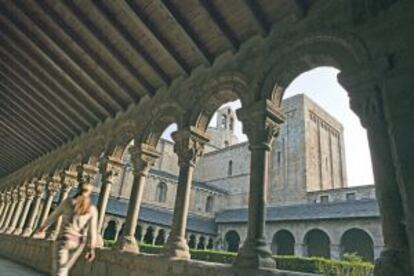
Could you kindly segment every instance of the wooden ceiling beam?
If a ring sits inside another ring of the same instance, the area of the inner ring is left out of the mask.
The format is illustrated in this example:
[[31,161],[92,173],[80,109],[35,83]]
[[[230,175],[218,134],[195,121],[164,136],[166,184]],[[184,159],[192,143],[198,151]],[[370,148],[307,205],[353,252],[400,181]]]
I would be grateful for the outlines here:
[[113,10],[119,13],[125,15],[121,18],[129,22],[133,25],[137,26],[139,30],[143,32],[146,37],[166,56],[173,62],[182,75],[187,76],[191,75],[191,69],[182,57],[177,53],[173,47],[161,34],[154,25],[149,22],[146,19],[141,9],[137,5],[135,1],[120,1],[116,2],[111,0],[104,0],[103,2],[109,7]]
[[[29,161],[34,156],[39,156],[45,153],[45,151],[41,149],[38,148],[38,146],[33,145],[32,141],[17,129],[15,129],[3,120],[0,120],[0,125],[10,132],[14,137],[19,139],[13,139],[15,142],[12,148],[21,153],[19,154],[25,154],[25,152],[31,153],[33,155],[31,156],[25,155],[29,157]],[[23,141],[23,144],[18,142]],[[11,148],[11,145],[7,145],[10,146]]]
[[245,0],[241,1],[246,5],[247,10],[250,14],[250,16],[253,20],[255,24],[261,35],[261,36],[265,37],[269,34],[271,25],[266,19],[266,17],[264,13],[263,13],[258,5],[255,0]]
[[[127,46],[130,52],[134,55],[137,62],[141,61],[141,62],[160,78],[164,86],[168,86],[171,82],[171,78],[167,74],[160,66],[151,56],[151,55],[141,44],[138,40],[134,37],[125,29],[117,18],[117,15],[115,14],[100,1],[95,0],[88,2],[81,0],[81,2],[86,9],[91,2],[94,4],[90,7],[88,15],[92,16],[92,12],[98,16],[100,16],[100,18],[105,24],[108,28],[106,28],[106,32],[110,32],[114,35],[112,39],[117,40],[117,43],[122,43]],[[74,1],[79,2],[79,0]]]
[[[19,118],[15,116],[15,112],[10,109],[7,111],[3,109],[0,109],[0,116],[7,119],[7,122],[12,124],[14,129],[18,129],[18,131],[22,133],[21,135],[25,137],[31,141],[33,146],[34,147],[43,153],[48,152],[54,148],[54,143],[50,144],[44,140],[44,134],[41,135],[35,134],[37,132],[31,123],[26,120],[22,119],[19,120]],[[14,113],[13,115],[10,113]]]
[[198,1],[204,10],[206,14],[211,20],[211,21],[220,32],[230,46],[233,53],[237,52],[240,46],[240,43],[234,33],[229,26],[226,21],[220,13],[220,11],[215,7],[213,2],[210,0],[198,0]]
[[213,62],[213,59],[204,46],[200,39],[190,27],[188,23],[179,15],[179,13],[170,0],[159,0],[159,5],[162,10],[173,23],[180,31],[186,40],[191,46],[191,47],[198,55],[202,61],[205,66],[211,66]]
[[[70,132],[72,136],[80,135],[81,130],[78,126],[74,125],[70,118],[58,107],[55,104],[51,103],[49,98],[45,94],[41,88],[40,91],[38,85],[34,85],[28,81],[30,78],[28,74],[22,71],[18,64],[9,62],[3,62],[0,58],[0,71],[2,67],[5,72],[4,76],[11,80],[14,84],[21,88],[20,90],[26,90],[28,94],[32,93],[34,97],[41,99],[45,108],[51,111],[49,116],[55,116],[59,115],[61,121],[64,128]],[[2,52],[2,48],[0,48],[0,52]],[[64,121],[61,120],[64,119]]]
[[10,105],[12,107],[9,110],[9,112],[13,113],[15,117],[17,117],[24,121],[28,124],[34,126],[33,131],[42,138],[53,146],[53,148],[57,147],[65,141],[62,138],[52,131],[46,127],[42,122],[38,120],[37,116],[33,116],[32,112],[28,112],[27,106],[23,104],[17,102],[8,94],[7,89],[1,82],[0,84],[0,93],[3,97],[7,99],[7,105]]
[[[62,91],[74,102],[82,108],[82,113],[88,114],[97,122],[103,120],[94,113],[101,114],[106,117],[113,116],[115,113],[111,107],[101,102],[113,102],[112,98],[103,96],[100,102],[91,91],[96,91],[101,94],[107,95],[107,92],[103,92],[103,88],[96,82],[76,63],[72,59],[65,50],[53,40],[50,35],[46,33],[48,28],[44,25],[39,25],[37,21],[25,14],[16,7],[10,5],[12,9],[13,14],[18,17],[27,26],[38,36],[45,47],[41,47],[31,44],[34,48],[36,52],[41,58],[46,68],[50,68],[51,73],[64,84],[66,83],[81,96],[87,99],[83,102],[71,92]],[[32,11],[29,15],[33,16],[34,11],[38,11],[36,8],[30,5],[30,10]],[[30,1],[25,1],[25,6],[29,6]],[[115,104],[116,108],[121,108],[116,102]],[[61,89],[65,90],[64,85],[60,85]],[[49,52],[45,51],[49,48]],[[91,106],[87,106],[89,102]],[[95,110],[95,113],[90,110]]]
[[[4,55],[3,59],[9,61],[6,63],[2,63],[6,66],[9,67],[11,71],[15,72],[15,75],[23,82],[28,86],[35,88],[38,92],[37,94],[46,102],[53,107],[55,112],[61,115],[70,125],[75,130],[78,135],[83,132],[88,125],[86,122],[84,123],[75,115],[76,111],[71,107],[67,108],[67,103],[61,103],[62,99],[41,79],[34,74],[38,72],[34,72],[26,67],[30,61],[24,60],[20,60],[22,56],[10,54],[10,49],[5,51],[1,46],[0,51]],[[6,43],[3,43],[2,47],[6,46]],[[1,36],[1,32],[0,30],[0,38]]]
[[[46,106],[33,97],[36,93],[29,89],[25,90],[24,87],[20,87],[17,83],[14,82],[14,77],[7,72],[5,73],[2,72],[2,68],[6,68],[0,63],[0,80],[6,88],[13,92],[13,96],[17,98],[21,101],[26,102],[34,109],[34,114],[38,114],[44,121],[49,123],[49,127],[55,131],[58,132],[66,138],[66,140],[74,136],[75,132],[66,126],[67,125],[56,116],[54,116]],[[69,132],[64,132],[63,129],[67,130]]]
[[[54,11],[62,17],[59,20],[69,21],[72,28],[76,30],[76,34],[80,34],[88,38],[97,49],[93,49],[95,53],[91,52],[89,54],[94,56],[94,59],[101,59],[102,52],[105,56],[110,57],[111,63],[124,72],[130,81],[134,82],[136,86],[135,88],[141,88],[133,91],[140,93],[137,99],[137,102],[140,97],[147,95],[154,96],[156,91],[154,87],[146,80],[144,76],[137,72],[128,59],[123,58],[119,51],[115,48],[103,41],[101,32],[95,28],[91,20],[71,1],[64,1],[62,2],[58,1],[51,0],[47,1]],[[44,3],[41,7],[47,8]],[[96,52],[100,52],[98,56]]]

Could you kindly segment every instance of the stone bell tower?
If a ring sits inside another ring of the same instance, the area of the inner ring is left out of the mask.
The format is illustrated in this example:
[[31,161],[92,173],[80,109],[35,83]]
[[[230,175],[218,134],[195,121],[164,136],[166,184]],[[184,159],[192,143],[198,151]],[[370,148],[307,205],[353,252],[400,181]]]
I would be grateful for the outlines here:
[[223,107],[216,112],[216,127],[209,127],[208,133],[211,138],[209,144],[214,147],[221,149],[238,143],[238,139],[235,133],[235,126],[237,118],[234,110],[230,107]]

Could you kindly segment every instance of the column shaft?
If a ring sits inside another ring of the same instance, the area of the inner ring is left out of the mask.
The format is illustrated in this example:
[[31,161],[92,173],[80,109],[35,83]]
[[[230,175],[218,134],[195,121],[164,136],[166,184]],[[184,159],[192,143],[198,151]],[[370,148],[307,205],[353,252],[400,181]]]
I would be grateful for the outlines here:
[[30,211],[27,223],[23,232],[23,236],[29,236],[31,235],[33,231],[35,226],[35,222],[37,215],[38,215],[42,199],[42,196],[46,182],[42,180],[36,183],[35,200],[33,205]]
[[9,226],[7,229],[6,233],[11,233],[16,229],[17,223],[20,217],[23,210],[24,204],[25,202],[24,197],[19,197],[17,205]]
[[10,225],[12,217],[16,209],[17,205],[17,199],[15,200],[13,200],[10,208],[6,217],[5,221],[1,230],[0,230],[1,232],[5,232],[8,228]]
[[2,215],[1,213],[0,222],[0,229],[2,229],[7,216],[9,210],[11,206],[11,204],[10,195],[9,197],[6,201],[4,209]]
[[24,208],[22,214],[18,223],[18,227],[16,229],[13,233],[15,235],[20,235],[23,231],[24,226],[27,219],[28,214],[32,203],[33,201],[33,196],[28,196],[26,200]]

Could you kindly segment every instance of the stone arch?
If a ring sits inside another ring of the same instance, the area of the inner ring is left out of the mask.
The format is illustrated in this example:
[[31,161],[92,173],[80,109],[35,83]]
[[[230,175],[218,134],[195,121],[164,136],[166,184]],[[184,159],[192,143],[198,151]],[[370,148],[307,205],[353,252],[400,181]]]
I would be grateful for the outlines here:
[[160,203],[165,203],[167,198],[168,188],[167,184],[164,182],[159,182],[156,189],[155,200]]
[[206,249],[211,250],[214,248],[214,243],[213,238],[209,238],[208,241],[206,248]]
[[204,236],[200,236],[197,244],[197,249],[200,250],[204,250],[206,247],[206,240]]
[[362,258],[367,261],[374,262],[374,244],[373,239],[370,234],[366,231],[358,228],[352,228],[347,230],[342,234],[341,241],[341,253],[342,257],[345,253],[355,253]]
[[166,236],[166,231],[164,229],[160,229],[158,232],[157,237],[155,239],[155,243],[153,244],[158,245],[163,245],[165,244]]
[[192,233],[189,237],[188,245],[190,247],[188,248],[195,249],[196,245],[196,236],[193,234]]
[[151,119],[145,126],[141,134],[136,137],[136,142],[146,144],[155,148],[156,147],[161,136],[165,129],[170,125],[176,123],[179,130],[182,124],[181,119],[183,112],[183,108],[177,103],[170,99],[170,102],[165,103],[161,104],[153,109],[151,113]]
[[284,229],[277,231],[274,235],[272,241],[271,250],[272,248],[272,253],[279,255],[294,255],[295,253],[294,246],[295,248],[295,240],[294,236],[290,231]]
[[300,38],[285,45],[285,50],[280,51],[272,58],[275,62],[266,69],[262,79],[258,98],[271,100],[275,105],[280,106],[286,87],[299,75],[314,68],[324,66],[330,66],[338,68],[344,74],[353,74],[362,70],[372,73],[369,69],[371,62],[371,57],[369,51],[361,40],[353,35],[343,34],[332,32],[330,33],[317,33],[311,34],[304,38]]
[[147,244],[152,244],[152,243],[154,239],[154,230],[152,226],[149,226],[146,230],[145,237],[144,235],[143,242]]
[[105,230],[103,236],[104,240],[115,240],[117,228],[116,225],[116,221],[112,220],[110,221],[109,221],[108,225]]
[[191,108],[191,112],[188,117],[188,122],[185,123],[190,126],[194,126],[201,130],[206,131],[209,123],[214,114],[219,107],[225,103],[239,99],[243,106],[248,106],[250,102],[252,102],[248,79],[244,74],[236,72],[226,72],[228,73],[223,73],[219,76],[212,79],[207,79],[197,92],[200,95],[196,101],[195,106]]
[[128,120],[114,130],[114,136],[112,137],[112,141],[107,147],[107,151],[108,155],[121,159],[129,145],[134,138],[138,132],[137,126],[133,120]]
[[237,231],[233,230],[230,230],[225,234],[225,238],[226,244],[227,245],[226,250],[230,252],[238,252],[240,244],[240,236]]
[[304,241],[303,243],[306,249],[307,256],[311,257],[314,256],[321,257],[330,258],[330,239],[327,233],[324,231],[320,229],[315,228],[310,230],[305,234]]

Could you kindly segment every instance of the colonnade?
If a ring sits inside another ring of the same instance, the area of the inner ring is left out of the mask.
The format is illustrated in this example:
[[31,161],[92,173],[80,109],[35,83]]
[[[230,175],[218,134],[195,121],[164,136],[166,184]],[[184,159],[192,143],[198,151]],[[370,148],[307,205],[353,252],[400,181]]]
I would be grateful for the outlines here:
[[[102,183],[98,203],[99,218],[98,229],[99,233],[103,233],[104,219],[112,185],[119,175],[122,164],[121,160],[109,155],[97,157],[90,157],[84,161],[73,164],[60,171],[56,171],[27,181],[21,185],[1,192],[1,220],[0,228],[2,233],[27,236],[31,235],[37,226],[44,222],[48,215],[55,197],[59,193],[59,202],[65,199],[73,187],[87,182],[94,183],[98,172],[102,175],[101,179]],[[266,193],[268,179],[267,172],[270,147],[273,138],[277,133],[284,117],[276,107],[269,101],[263,101],[247,109],[239,110],[239,117],[243,123],[245,132],[249,138],[252,155],[250,184],[248,236],[240,253],[235,265],[240,266],[251,266],[255,267],[264,266],[274,267],[274,262],[264,236]],[[166,243],[164,249],[164,256],[171,259],[190,259],[188,242],[190,238],[186,236],[186,230],[190,199],[190,195],[194,169],[198,160],[202,157],[204,146],[209,140],[204,130],[194,127],[184,127],[173,133],[172,137],[175,143],[174,150],[178,157],[179,163],[178,185],[171,228],[171,232],[166,237]],[[130,149],[134,173],[134,179],[124,228],[116,243],[115,248],[124,251],[139,252],[139,246],[136,239],[136,232],[139,212],[148,172],[160,154],[156,151],[155,146],[145,143],[136,143]],[[57,221],[46,238],[55,239],[61,225],[61,221]],[[195,247],[207,247],[209,240],[200,236],[196,242]],[[39,209],[43,200],[43,209]]]

